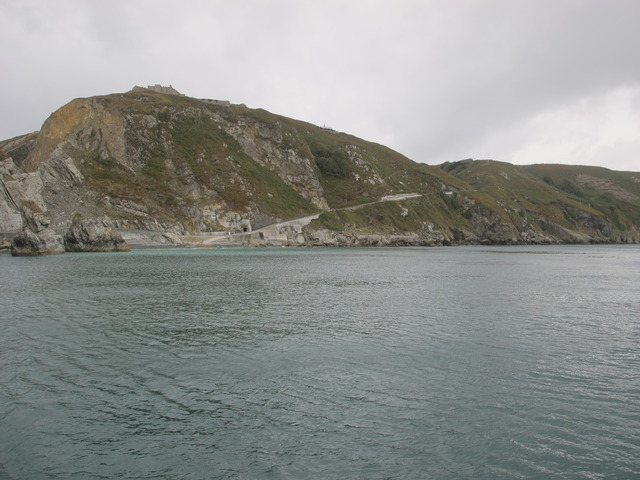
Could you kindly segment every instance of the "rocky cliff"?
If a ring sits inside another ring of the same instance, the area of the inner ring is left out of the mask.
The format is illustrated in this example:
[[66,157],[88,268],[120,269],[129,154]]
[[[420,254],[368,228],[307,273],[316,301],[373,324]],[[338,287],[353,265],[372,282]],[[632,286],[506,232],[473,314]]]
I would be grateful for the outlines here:
[[[227,102],[203,100],[137,87],[131,92],[74,100],[51,115],[38,132],[0,142],[0,230],[5,242],[27,228],[36,235],[46,230],[64,236],[76,214],[99,221],[104,228],[116,230],[129,242],[216,244],[213,240],[254,244],[357,245],[421,245],[467,243],[497,243],[638,242],[640,219],[640,174],[574,166],[571,172],[558,166],[519,167],[492,161],[462,161],[435,167],[417,163],[383,146],[314,125]],[[297,223],[291,219],[313,216],[312,220]]]

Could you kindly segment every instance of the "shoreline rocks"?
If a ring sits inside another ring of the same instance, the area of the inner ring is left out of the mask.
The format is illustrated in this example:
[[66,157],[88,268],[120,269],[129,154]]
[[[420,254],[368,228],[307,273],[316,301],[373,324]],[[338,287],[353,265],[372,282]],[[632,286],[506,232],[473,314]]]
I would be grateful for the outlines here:
[[26,226],[19,235],[14,238],[11,244],[10,251],[12,256],[34,256],[58,254],[65,253],[62,237],[49,229],[45,229],[37,234],[33,232]]
[[122,236],[115,229],[106,226],[94,219],[86,219],[80,214],[75,214],[70,227],[64,236],[64,244],[66,252],[126,252],[130,250]]
[[122,236],[114,229],[103,224],[99,220],[91,219],[86,219],[79,214],[75,214],[71,226],[64,236],[58,234],[48,227],[35,234],[29,227],[24,227],[21,233],[12,239],[10,250],[11,256],[36,256],[58,254],[62,254],[66,252],[126,252],[131,251]]

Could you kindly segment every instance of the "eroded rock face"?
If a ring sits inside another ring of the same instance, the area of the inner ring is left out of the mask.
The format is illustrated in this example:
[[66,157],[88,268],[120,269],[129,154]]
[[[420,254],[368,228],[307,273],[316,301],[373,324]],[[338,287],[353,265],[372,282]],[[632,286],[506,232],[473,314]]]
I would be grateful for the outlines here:
[[[277,174],[282,181],[320,209],[329,209],[312,161],[308,154],[294,149],[284,142],[281,125],[262,122],[246,115],[222,113],[203,102],[159,97],[151,92],[143,91],[132,94],[120,94],[74,100],[53,113],[45,122],[40,132],[0,143],[0,172],[6,187],[0,191],[0,231],[16,231],[27,225],[35,231],[49,226],[59,228],[68,226],[74,212],[81,212],[87,219],[105,215],[115,220],[134,223],[140,220],[155,220],[163,224],[182,223],[181,228],[193,232],[239,228],[225,224],[225,218],[241,217],[249,221],[265,213],[278,218],[278,211],[264,211],[266,189],[256,191],[259,180],[246,178],[246,171],[237,165],[238,147],[260,165]],[[156,179],[158,185],[149,186],[147,181]],[[230,140],[218,141],[226,135]],[[162,195],[154,194],[164,188]]]
[[288,147],[283,144],[283,135],[279,125],[273,126],[247,119],[234,123],[225,122],[221,119],[217,119],[225,131],[235,138],[247,154],[257,162],[275,172],[281,179],[322,210],[328,210],[329,206],[324,196],[324,191],[313,168],[313,160]]
[[69,252],[122,252],[131,250],[127,246],[123,238],[117,231],[110,227],[106,226],[98,220],[92,219],[86,219],[79,214],[75,214],[71,226],[64,237],[65,250]]
[[51,115],[45,122],[38,136],[32,151],[25,161],[24,168],[26,172],[35,172],[41,164],[47,162],[52,154],[63,142],[75,148],[96,152],[101,159],[111,158],[123,165],[127,165],[124,140],[125,124],[120,111],[109,107],[109,103],[95,98],[77,99],[62,107]]
[[415,233],[395,234],[357,234],[350,232],[338,232],[325,229],[317,230],[303,230],[303,239],[297,243],[309,246],[352,247],[388,247],[411,246],[434,246],[451,245],[452,241],[439,233],[433,234],[423,233],[419,234]]
[[11,256],[35,256],[55,254],[61,254],[65,252],[62,237],[49,229],[45,229],[36,234],[29,229],[25,227],[21,233],[13,239],[11,247]]
[[[597,189],[617,202],[633,202],[625,207],[599,206],[571,199],[551,185],[521,171],[501,166],[495,173],[489,163],[458,162],[445,168],[420,166],[387,148],[343,134],[228,102],[202,101],[178,95],[173,90],[153,89],[74,100],[51,115],[40,131],[0,142],[0,234],[8,239],[27,226],[36,237],[48,229],[62,232],[69,228],[75,212],[88,219],[71,227],[66,242],[68,251],[111,251],[127,248],[115,228],[131,239],[159,238],[166,233],[180,235],[222,232],[233,233],[249,232],[295,218],[304,218],[322,211],[350,209],[355,206],[393,200],[394,194],[419,193],[411,202],[365,214],[344,214],[339,232],[278,232],[276,240],[293,244],[370,245],[473,243],[517,244],[528,243],[638,242],[639,192],[633,188],[638,176],[616,189],[613,181],[585,174],[577,176],[577,182],[586,189]],[[162,241],[178,243],[174,237],[163,237]],[[543,192],[553,199],[541,201]],[[466,176],[467,168],[477,173]]]

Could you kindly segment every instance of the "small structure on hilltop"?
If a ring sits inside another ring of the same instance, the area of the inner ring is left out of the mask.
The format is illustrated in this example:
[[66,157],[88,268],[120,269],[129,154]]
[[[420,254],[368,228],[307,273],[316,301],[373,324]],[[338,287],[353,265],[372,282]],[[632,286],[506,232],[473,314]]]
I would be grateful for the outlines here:
[[[171,85],[167,86],[163,86],[159,84],[154,85],[150,85],[146,87],[134,86],[130,92],[142,92],[148,90],[158,93],[182,96],[186,96],[178,91]],[[231,107],[231,102],[226,100],[206,99],[198,99],[204,102],[210,104],[226,107]],[[241,106],[247,106],[242,104]]]
[[134,86],[131,91],[134,92],[148,90],[150,90],[158,93],[174,95],[186,96],[175,89],[170,84],[168,87],[158,84],[155,85],[150,85],[147,87]]

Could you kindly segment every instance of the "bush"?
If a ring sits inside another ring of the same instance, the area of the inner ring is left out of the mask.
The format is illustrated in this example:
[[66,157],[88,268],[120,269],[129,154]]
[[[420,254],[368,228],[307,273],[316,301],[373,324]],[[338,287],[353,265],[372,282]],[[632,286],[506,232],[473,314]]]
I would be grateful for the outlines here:
[[322,175],[327,177],[342,178],[346,178],[350,176],[352,172],[352,167],[350,163],[349,158],[345,150],[337,146],[333,147],[317,147],[313,152],[315,162]]
[[558,187],[562,190],[570,194],[580,197],[584,196],[584,193],[574,184],[569,180],[567,179],[563,179]]

